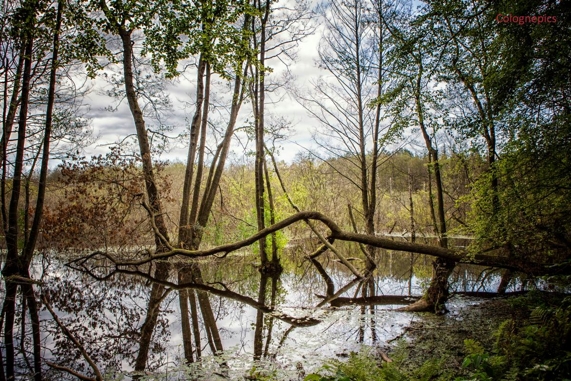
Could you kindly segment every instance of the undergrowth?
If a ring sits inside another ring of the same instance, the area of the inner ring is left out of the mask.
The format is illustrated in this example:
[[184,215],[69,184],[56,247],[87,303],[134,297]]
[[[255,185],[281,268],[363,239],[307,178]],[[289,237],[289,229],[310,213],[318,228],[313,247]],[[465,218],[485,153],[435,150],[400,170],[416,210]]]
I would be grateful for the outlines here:
[[[393,381],[410,380],[426,381],[430,380],[451,381],[471,380],[478,381],[502,380],[506,381],[549,380],[571,380],[571,305],[571,296],[537,292],[507,301],[511,316],[489,332],[479,330],[472,332],[468,322],[457,321],[458,324],[466,324],[466,330],[456,329],[456,333],[445,332],[448,326],[440,325],[440,335],[429,336],[433,342],[418,342],[419,337],[413,338],[413,342],[402,341],[391,351],[392,363],[382,363],[367,350],[352,354],[347,361],[330,360],[317,371],[304,377],[304,381]],[[410,358],[411,354],[418,357],[419,352],[414,352],[417,346],[421,347],[422,361]]]

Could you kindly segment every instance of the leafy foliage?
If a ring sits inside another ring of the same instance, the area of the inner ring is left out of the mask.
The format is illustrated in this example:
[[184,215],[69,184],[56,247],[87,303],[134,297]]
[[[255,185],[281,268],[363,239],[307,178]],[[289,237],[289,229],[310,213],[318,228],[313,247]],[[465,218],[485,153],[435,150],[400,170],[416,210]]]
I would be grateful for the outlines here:
[[214,1],[197,3],[192,1],[167,2],[156,7],[150,7],[156,10],[154,22],[149,24],[145,29],[146,39],[143,54],[151,53],[153,64],[157,72],[163,64],[168,76],[172,77],[177,75],[179,62],[192,56],[202,55],[202,59],[211,65],[213,71],[229,79],[228,66],[239,71],[239,64],[247,59],[255,61],[255,52],[251,50],[248,44],[248,34],[239,24],[246,17],[256,13],[256,9],[247,2]]
[[[143,176],[138,159],[123,157],[120,151],[114,150],[107,155],[94,157],[90,161],[80,158],[62,163],[59,172],[59,190],[55,190],[50,203],[46,208],[42,232],[43,236],[43,247],[62,250],[67,249],[93,249],[118,250],[131,246],[135,243],[134,238],[140,244],[150,243],[150,225],[148,221],[148,214],[142,206],[147,202],[143,196],[144,186]],[[168,180],[162,176],[161,181],[163,191],[168,192],[169,186]]]
[[346,363],[338,360],[333,360],[323,366],[321,370],[317,373],[313,373],[305,377],[303,381],[404,381],[409,379],[405,375],[400,372],[390,363],[380,366],[377,360],[366,351],[358,353],[352,353]]
[[496,333],[496,342],[492,353],[486,352],[479,343],[473,340],[466,340],[465,344],[468,355],[463,362],[463,366],[470,370],[471,379],[484,381],[491,380],[541,380],[568,379],[571,375],[571,354],[568,349],[571,342],[571,298],[537,298],[533,296],[520,299],[520,305],[526,305],[530,309],[528,318],[522,320],[518,318],[507,320],[500,326]]

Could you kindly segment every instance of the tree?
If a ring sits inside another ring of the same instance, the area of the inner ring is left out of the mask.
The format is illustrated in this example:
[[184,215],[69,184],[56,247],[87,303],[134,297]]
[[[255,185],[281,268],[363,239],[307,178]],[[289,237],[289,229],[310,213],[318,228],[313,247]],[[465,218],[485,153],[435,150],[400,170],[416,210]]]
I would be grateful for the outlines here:
[[475,199],[470,228],[478,237],[476,249],[480,250],[492,247],[501,247],[510,255],[524,261],[542,259],[558,262],[569,256],[569,237],[568,204],[561,201],[568,196],[568,161],[564,156],[568,150],[569,134],[569,100],[568,96],[569,60],[561,55],[561,48],[571,40],[571,32],[565,23],[569,16],[569,4],[534,1],[518,2],[507,1],[490,5],[489,14],[507,13],[527,15],[548,15],[556,18],[558,22],[546,25],[499,24],[491,49],[501,60],[492,76],[487,77],[487,84],[494,99],[499,99],[494,105],[503,115],[499,127],[504,137],[496,166],[497,188],[493,187],[494,176],[488,175],[478,181],[473,193]]
[[[378,102],[386,106],[389,114],[401,128],[406,129],[412,127],[420,130],[428,155],[428,188],[430,213],[433,223],[434,231],[438,238],[439,247],[448,248],[448,233],[443,179],[436,138],[437,133],[443,121],[436,113],[441,113],[443,109],[439,93],[436,88],[437,74],[441,68],[438,53],[438,37],[430,33],[430,23],[420,22],[421,16],[414,17],[410,15],[407,21],[402,26],[395,23],[387,24],[391,37],[392,48],[388,59],[393,63],[395,80],[385,96],[379,98]],[[442,310],[448,296],[448,278],[457,263],[448,259],[438,258],[433,263],[433,278],[422,299],[407,308],[407,310]],[[434,186],[436,190],[436,204],[434,200]]]
[[[189,42],[198,55],[196,102],[196,108],[191,125],[190,138],[180,212],[178,235],[178,243],[180,247],[195,249],[200,247],[205,229],[208,223],[222,176],[240,109],[245,96],[247,76],[246,68],[252,57],[247,45],[248,41],[246,31],[250,17],[247,13],[247,7],[233,5],[222,3],[204,3],[198,10],[199,14],[201,38]],[[229,116],[226,127],[210,164],[209,175],[205,177],[208,168],[206,160],[208,127],[212,76],[217,74],[229,80],[233,85]],[[196,360],[201,358],[201,350],[198,315],[194,290],[180,289],[179,300],[182,315],[183,339],[186,362],[193,362],[189,313],[192,319],[195,344]],[[208,296],[205,292],[197,290],[197,296],[207,333],[208,341],[213,353],[220,353],[223,348]],[[178,272],[179,283],[202,282],[202,276],[199,266],[193,263],[182,267]],[[190,31],[184,27],[179,32],[191,35]],[[193,17],[187,14],[182,17]]]
[[[267,123],[266,103],[268,103],[267,93],[271,96],[272,91],[276,88],[283,87],[286,83],[277,83],[271,79],[272,69],[270,63],[279,60],[282,65],[286,65],[295,58],[295,48],[302,39],[313,32],[314,28],[311,18],[312,13],[306,1],[297,2],[295,7],[281,6],[274,5],[271,1],[255,0],[252,5],[255,10],[255,17],[252,17],[250,26],[251,36],[251,49],[257,53],[256,60],[252,61],[249,69],[252,80],[250,86],[250,96],[253,114],[253,133],[255,144],[255,162],[254,166],[255,180],[255,196],[256,214],[258,230],[265,229],[268,214],[271,223],[275,223],[275,213],[270,180],[268,174],[266,155],[267,148],[266,135],[274,135]],[[271,273],[281,271],[275,243],[275,237],[273,237],[272,252],[272,261],[268,260],[268,250],[264,239],[259,242],[260,257],[261,263],[260,271]]]
[[[133,117],[142,165],[145,185],[146,197],[145,203],[154,231],[154,239],[157,252],[169,250],[169,236],[162,211],[162,207],[157,186],[148,133],[135,82],[134,63],[134,34],[141,30],[146,31],[157,15],[157,9],[146,2],[140,3],[108,3],[104,0],[91,3],[92,8],[102,12],[103,17],[97,20],[101,24],[104,31],[120,38],[122,49],[121,65],[123,72],[124,88],[130,111]],[[146,318],[141,329],[140,349],[135,364],[135,371],[141,371],[145,369],[148,355],[150,339],[157,321],[160,303],[166,291],[161,285],[154,283],[152,289]],[[168,276],[169,266],[165,263],[158,263],[156,267],[157,277],[164,280]]]
[[[6,362],[5,373],[3,363],[0,369],[0,375],[11,381],[16,378],[16,363],[14,341],[14,320],[18,289],[22,291],[23,305],[30,316],[32,332],[33,372],[35,380],[42,380],[41,343],[39,308],[29,271],[40,234],[46,195],[48,168],[53,143],[58,135],[58,124],[55,120],[66,115],[55,112],[56,94],[63,95],[56,89],[62,85],[61,69],[77,58],[66,49],[60,49],[62,31],[72,29],[71,20],[79,20],[81,15],[69,13],[64,2],[49,2],[25,1],[21,3],[9,3],[1,10],[6,13],[2,25],[4,83],[3,133],[1,147],[2,181],[1,185],[2,195],[0,204],[7,251],[6,261],[2,273],[6,280],[6,292],[0,320],[4,329]],[[40,168],[35,201],[31,195],[31,179],[38,163]],[[33,107],[44,107],[45,113],[36,124],[30,114]],[[35,95],[42,92],[48,96],[34,105]],[[42,71],[49,72],[47,83],[42,77]],[[83,42],[89,41],[97,47],[97,39],[87,39]],[[17,132],[17,138],[11,143],[12,132]],[[81,46],[71,43],[71,49]],[[8,203],[5,197],[8,193],[11,197]],[[86,37],[81,31],[76,36]],[[72,117],[65,122],[73,122]],[[22,335],[26,335],[23,327]]]
[[[307,2],[303,1],[297,3],[294,8],[275,6],[272,1],[254,0],[253,5],[256,12],[251,19],[250,31],[252,36],[250,42],[252,51],[257,52],[256,59],[251,62],[249,69],[251,78],[250,91],[254,123],[255,159],[254,165],[255,185],[255,200],[256,220],[258,232],[264,230],[267,223],[272,224],[276,222],[276,206],[266,157],[274,147],[268,148],[265,137],[268,132],[274,140],[276,132],[266,123],[267,116],[266,111],[266,92],[270,92],[271,82],[268,77],[272,70],[269,64],[272,60],[278,59],[283,63],[293,58],[294,50],[300,40],[311,33],[314,29],[310,21],[311,13]],[[267,286],[268,276],[272,277],[272,304],[275,296],[278,278],[282,271],[278,253],[277,236],[274,232],[271,236],[271,262],[265,237],[259,240],[260,270],[261,276],[258,297],[258,301],[261,305],[266,303]],[[256,325],[254,341],[254,360],[260,360],[263,355],[268,356],[268,347],[271,336],[271,321],[265,348],[263,351],[264,312],[258,309],[256,317]],[[274,130],[280,130],[280,125]]]
[[[317,142],[328,156],[338,157],[339,164],[332,164],[326,161],[337,174],[351,183],[360,194],[358,213],[362,216],[365,233],[376,234],[375,220],[377,204],[378,174],[383,143],[391,140],[396,130],[393,125],[382,126],[383,111],[379,102],[373,105],[374,100],[382,96],[388,80],[387,75],[389,71],[385,62],[386,49],[385,40],[387,34],[383,22],[384,18],[396,16],[403,6],[403,2],[396,1],[392,2],[355,0],[347,2],[343,1],[333,1],[320,7],[320,12],[326,28],[319,47],[319,66],[329,75],[314,84],[316,94],[310,97],[297,94],[304,106],[322,125],[321,134],[330,139]],[[376,268],[377,248],[373,246],[361,246],[360,247],[366,259],[368,271],[372,272]],[[375,285],[369,280],[362,288],[363,297],[374,295]],[[350,221],[355,231],[359,229],[354,216],[352,203],[348,201]],[[372,327],[373,341],[377,337]],[[374,306],[370,313],[374,314]]]
[[[556,120],[565,113],[565,96],[558,91],[552,92],[543,87],[533,95],[543,100],[536,102],[531,100],[529,89],[539,83],[535,78],[542,78],[541,83],[549,82],[542,74],[553,69],[552,65],[542,66],[543,56],[532,53],[543,44],[544,38],[553,37],[553,46],[569,39],[569,30],[559,30],[557,37],[551,33],[559,27],[530,29],[531,25],[518,26],[520,34],[515,35],[514,25],[501,25],[496,20],[497,14],[510,12],[528,15],[553,13],[565,19],[566,9],[558,5],[537,1],[518,3],[508,1],[497,4],[477,4],[461,6],[455,3],[432,5],[431,19],[437,19],[435,29],[451,43],[443,48],[443,77],[453,95],[461,95],[456,99],[464,99],[463,118],[454,121],[463,139],[472,139],[475,148],[479,150],[483,147],[487,158],[487,171],[476,181],[473,194],[476,201],[472,205],[472,218],[468,226],[474,226],[479,245],[474,246],[474,250],[501,248],[506,255],[529,259],[533,257],[524,247],[516,236],[530,236],[534,228],[514,227],[514,220],[522,221],[532,216],[535,212],[525,211],[530,205],[524,199],[536,199],[534,208],[541,215],[551,213],[538,206],[542,203],[533,194],[551,199],[537,187],[533,185],[525,190],[520,185],[534,183],[523,180],[525,173],[531,173],[524,152],[525,141],[531,136],[542,137],[544,128],[554,122],[557,127],[550,130],[567,135]],[[565,77],[557,68],[551,75],[558,80],[551,84],[559,90]],[[499,286],[499,291],[505,291],[512,275],[510,271],[506,271]],[[559,99],[559,104],[555,107],[539,94],[551,93],[552,99]],[[539,159],[534,166],[537,170],[548,164],[549,160]],[[543,146],[537,150],[549,155],[552,148]],[[545,184],[555,184],[546,177],[540,181]],[[556,53],[552,56],[554,62],[562,62]],[[534,117],[527,113],[531,105],[535,112]],[[544,171],[533,172],[542,174],[553,172],[554,168]],[[518,164],[511,159],[517,150]],[[568,229],[564,228],[557,233],[562,237],[569,233],[561,233]],[[559,201],[554,197],[551,205],[559,205]],[[548,55],[554,54],[550,47],[545,49]],[[553,188],[561,191],[561,182]],[[532,241],[540,242],[546,240],[536,238]],[[556,250],[561,254],[566,250]]]
[[[320,12],[325,22],[326,30],[319,47],[319,66],[326,71],[329,77],[322,78],[314,84],[316,94],[310,97],[297,94],[304,106],[323,126],[321,134],[330,140],[317,142],[326,154],[338,158],[339,164],[346,162],[343,169],[336,164],[329,163],[333,170],[353,184],[360,194],[360,206],[366,233],[374,234],[378,162],[383,140],[390,138],[390,131],[385,126],[384,137],[381,124],[382,115],[380,105],[370,108],[369,103],[382,94],[386,71],[383,62],[384,53],[383,38],[385,32],[380,21],[387,6],[382,3],[361,1],[345,2],[333,2],[320,8]],[[370,266],[373,266],[374,250],[369,248]]]
[[[108,4],[101,0],[97,5],[105,15],[105,30],[119,36],[123,46],[123,67],[126,95],[136,128],[145,177],[148,209],[155,234],[156,253],[166,250],[171,246],[163,216],[151,158],[151,149],[134,82],[133,63],[133,35],[138,30],[142,30],[146,38],[144,43],[145,49],[153,54],[153,62],[156,70],[163,65],[169,77],[176,75],[178,62],[192,54],[199,54],[198,65],[197,108],[191,127],[191,134],[181,209],[178,240],[181,247],[199,248],[204,227],[207,223],[228,152],[233,131],[243,97],[243,83],[242,66],[248,58],[247,50],[243,50],[243,31],[233,25],[244,12],[244,7],[223,2],[207,2],[197,5],[193,3],[167,3],[156,6],[149,4]],[[234,89],[230,119],[223,141],[217,149],[206,186],[202,189],[205,156],[211,72],[217,73],[227,78],[234,76]],[[135,369],[142,371],[145,367],[149,344],[165,289],[158,283],[154,283],[146,320],[144,324],[140,350]],[[200,305],[211,332],[216,336],[216,330],[206,293],[198,293]],[[188,360],[189,348],[188,309],[185,305],[187,299],[184,291],[180,301],[184,316],[185,349]],[[158,280],[165,280],[168,273],[168,264],[157,264]],[[200,270],[192,265],[192,277],[200,281]],[[197,153],[199,162],[195,176],[194,166]],[[199,204],[201,190],[203,190],[202,202]],[[178,275],[184,281],[184,272]],[[215,351],[222,350],[218,344]]]
[[[449,135],[461,139],[472,148],[476,160],[479,152],[486,156],[486,171],[478,175],[472,189],[473,198],[469,202],[471,212],[465,226],[477,237],[477,244],[472,246],[473,251],[500,249],[509,256],[513,256],[525,246],[516,242],[515,236],[521,233],[528,236],[531,229],[520,230],[513,225],[515,215],[531,215],[519,208],[522,204],[513,202],[530,196],[539,189],[523,191],[521,179],[529,170],[519,171],[527,166],[523,157],[518,155],[518,165],[509,159],[516,150],[520,153],[521,144],[530,129],[519,127],[525,124],[522,111],[528,107],[522,102],[528,95],[530,77],[527,71],[534,67],[534,60],[530,52],[533,38],[546,32],[540,28],[531,34],[523,34],[524,49],[515,49],[514,31],[509,27],[504,28],[495,21],[496,14],[519,8],[522,14],[532,14],[540,9],[529,5],[517,7],[510,1],[501,4],[452,2],[440,3],[429,2],[413,18],[409,28],[395,28],[393,34],[400,48],[393,52],[393,57],[402,62],[400,75],[403,79],[383,101],[399,114],[401,119],[419,126],[425,141],[434,172],[437,195],[437,212],[441,235],[446,232],[446,221],[437,151],[426,129],[426,114],[432,110],[449,110],[450,116],[434,120],[437,124],[446,123]],[[505,272],[498,290],[504,292],[512,273],[508,268]],[[446,288],[445,280],[452,269],[452,264],[442,267],[442,291]],[[552,114],[546,119],[533,121],[540,125],[547,123]],[[562,12],[556,7],[549,10],[556,13]],[[414,106],[407,101],[411,98],[415,100]],[[504,197],[507,191],[511,196]]]

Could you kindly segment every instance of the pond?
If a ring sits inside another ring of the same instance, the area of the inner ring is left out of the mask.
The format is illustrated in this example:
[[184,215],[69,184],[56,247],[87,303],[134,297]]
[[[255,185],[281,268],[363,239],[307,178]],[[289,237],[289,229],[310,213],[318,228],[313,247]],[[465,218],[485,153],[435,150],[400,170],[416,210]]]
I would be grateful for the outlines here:
[[[144,377],[163,380],[194,379],[242,379],[257,372],[269,372],[278,379],[299,379],[303,373],[312,371],[327,359],[346,356],[364,345],[382,348],[399,336],[404,328],[420,315],[396,311],[399,306],[410,303],[420,296],[431,275],[431,259],[418,255],[379,251],[377,269],[365,279],[358,279],[332,256],[325,254],[319,258],[320,266],[309,260],[301,248],[290,248],[281,255],[282,273],[271,276],[259,273],[256,255],[247,253],[234,254],[223,258],[207,258],[192,262],[182,259],[150,265],[116,267],[104,259],[95,257],[85,262],[73,262],[56,255],[40,255],[33,265],[34,278],[39,280],[42,299],[41,324],[44,358],[54,365],[46,372],[46,379],[77,379],[68,373],[55,369],[64,367],[88,375],[92,374],[85,355],[92,359],[106,379],[130,379],[139,361],[147,361]],[[451,277],[451,292],[496,291],[498,275],[474,266],[459,266]],[[479,299],[453,298],[449,304],[452,319],[455,311]],[[20,373],[24,379],[28,368],[26,356],[18,356]],[[24,354],[31,339],[24,335],[16,339]],[[141,342],[148,346],[147,358],[141,358]],[[355,267],[362,265],[355,259]],[[18,323],[23,321],[20,313]]]

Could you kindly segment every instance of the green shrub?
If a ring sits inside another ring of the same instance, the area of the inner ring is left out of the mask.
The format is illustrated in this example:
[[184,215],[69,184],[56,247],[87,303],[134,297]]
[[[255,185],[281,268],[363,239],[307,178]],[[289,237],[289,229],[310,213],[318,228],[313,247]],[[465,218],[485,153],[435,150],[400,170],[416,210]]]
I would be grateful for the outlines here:
[[409,379],[404,375],[391,363],[386,363],[380,366],[377,359],[370,354],[368,350],[357,353],[352,353],[346,363],[338,360],[332,360],[327,363],[316,373],[310,374],[305,377],[303,381],[405,381]]
[[513,318],[502,323],[495,334],[496,338],[493,354],[486,353],[478,343],[472,340],[465,340],[466,350],[468,354],[464,360],[463,366],[470,370],[471,380],[567,380],[571,378],[571,353],[568,349],[571,345],[571,297],[566,297],[562,300],[557,301],[550,298],[537,299],[535,295],[518,299],[515,304],[521,306],[526,305],[531,308],[531,312],[526,320],[522,321],[517,318]]

